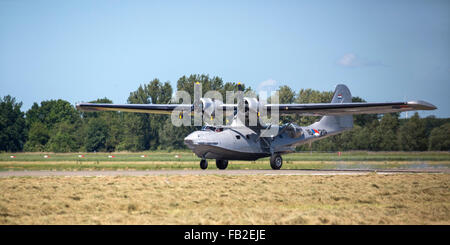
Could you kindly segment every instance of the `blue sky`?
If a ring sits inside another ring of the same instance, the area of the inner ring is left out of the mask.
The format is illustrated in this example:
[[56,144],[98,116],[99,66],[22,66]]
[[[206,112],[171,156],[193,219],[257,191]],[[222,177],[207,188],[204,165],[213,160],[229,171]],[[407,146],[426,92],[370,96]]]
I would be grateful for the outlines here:
[[287,85],[297,91],[302,88],[331,91],[337,83],[347,83],[354,96],[359,96],[371,102],[398,101],[420,99],[433,103],[440,109],[430,112],[421,112],[422,116],[450,117],[449,97],[450,87],[450,1],[213,1],[38,1],[0,0],[0,96],[11,95],[24,103],[23,110],[29,109],[33,102],[61,98],[73,103],[107,97],[118,103],[125,103],[130,92],[154,78],[171,82],[174,88],[179,77],[191,74],[207,74],[221,77],[226,82],[242,82],[256,89],[263,84]]

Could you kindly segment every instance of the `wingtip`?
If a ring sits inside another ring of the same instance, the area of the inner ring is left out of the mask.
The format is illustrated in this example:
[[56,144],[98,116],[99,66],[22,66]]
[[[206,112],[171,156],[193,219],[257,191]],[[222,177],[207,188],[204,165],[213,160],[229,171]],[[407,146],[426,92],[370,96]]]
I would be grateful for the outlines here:
[[415,101],[410,101],[406,103],[409,105],[411,105],[415,107],[416,109],[421,110],[434,110],[438,108],[434,105],[425,101],[419,100]]
[[90,109],[90,108],[86,106],[90,104],[91,103],[77,103],[76,105],[76,109],[82,111],[89,111]]

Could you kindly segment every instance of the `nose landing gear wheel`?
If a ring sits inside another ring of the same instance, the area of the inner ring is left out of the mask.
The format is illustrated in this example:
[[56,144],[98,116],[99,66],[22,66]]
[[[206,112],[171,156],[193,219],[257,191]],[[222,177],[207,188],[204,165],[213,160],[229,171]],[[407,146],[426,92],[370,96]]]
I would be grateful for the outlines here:
[[202,159],[200,162],[200,168],[204,170],[207,169],[208,165],[208,163],[206,159]]
[[277,170],[279,170],[282,166],[282,158],[280,154],[275,154],[271,156],[270,160],[270,164],[272,168],[272,169]]
[[228,164],[228,160],[216,160],[216,165],[218,169],[223,170],[227,168]]

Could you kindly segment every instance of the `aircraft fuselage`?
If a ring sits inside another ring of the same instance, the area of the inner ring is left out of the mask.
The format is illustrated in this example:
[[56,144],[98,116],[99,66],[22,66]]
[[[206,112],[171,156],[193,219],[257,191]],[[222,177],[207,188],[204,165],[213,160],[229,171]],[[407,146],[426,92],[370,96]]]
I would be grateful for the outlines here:
[[[315,129],[308,127],[300,127],[296,126],[284,125],[278,129],[279,134],[271,137],[259,137],[260,133],[258,130],[254,130],[248,127],[227,127],[223,128],[210,126],[204,128],[200,131],[195,131],[190,134],[184,139],[184,143],[199,157],[203,159],[234,160],[256,160],[260,158],[271,156],[274,153],[287,153],[295,151],[295,146],[307,143],[311,141],[316,140],[325,136],[328,136],[326,131],[322,129]],[[286,129],[283,127],[290,127],[292,128]],[[296,131],[292,132],[294,127]]]

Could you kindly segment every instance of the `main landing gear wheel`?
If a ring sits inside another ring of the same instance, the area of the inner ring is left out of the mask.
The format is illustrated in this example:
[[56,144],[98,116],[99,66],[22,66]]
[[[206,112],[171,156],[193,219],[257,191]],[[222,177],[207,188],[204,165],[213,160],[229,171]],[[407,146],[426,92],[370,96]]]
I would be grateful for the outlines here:
[[279,170],[282,166],[282,158],[280,154],[273,154],[270,159],[270,164],[272,168],[272,169],[277,170]]
[[223,170],[227,168],[228,164],[228,160],[216,160],[216,165],[218,169]]
[[206,159],[202,159],[200,162],[200,168],[204,170],[205,169],[207,169],[208,165],[208,163]]

